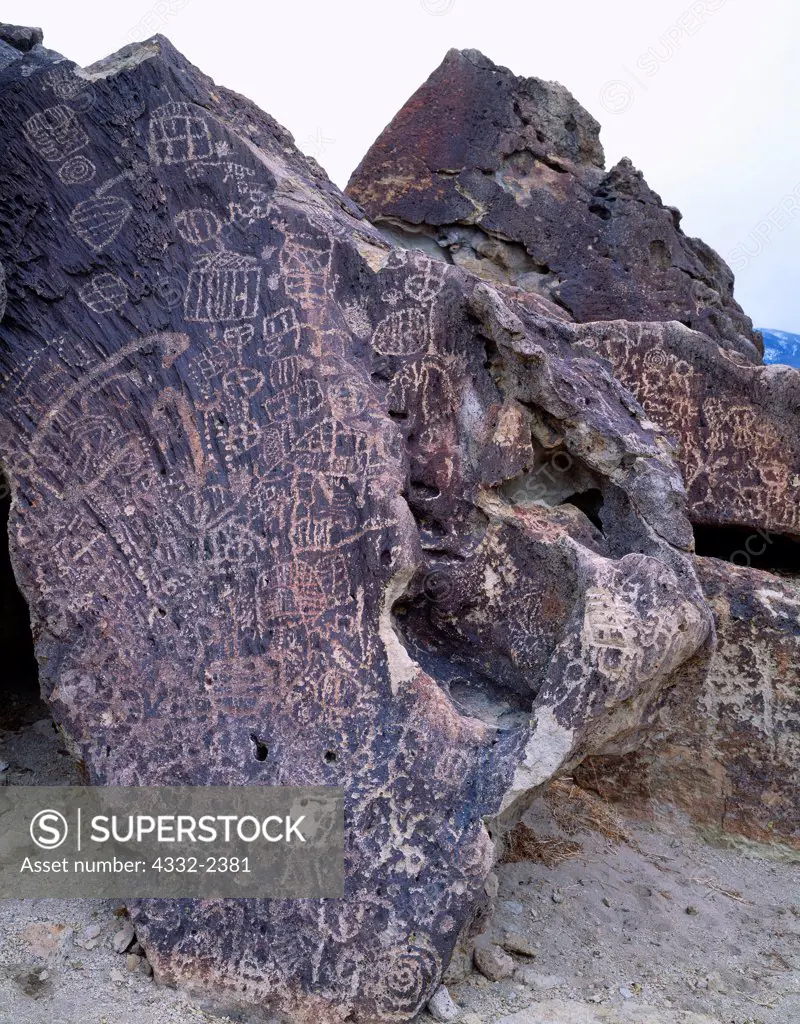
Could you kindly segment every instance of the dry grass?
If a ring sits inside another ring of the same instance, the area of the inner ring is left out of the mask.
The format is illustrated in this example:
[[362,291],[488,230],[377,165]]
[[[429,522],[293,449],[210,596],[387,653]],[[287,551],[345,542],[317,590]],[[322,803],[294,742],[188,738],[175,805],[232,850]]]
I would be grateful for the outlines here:
[[[562,832],[571,838],[582,832],[598,832],[614,844],[625,843],[636,849],[636,844],[623,826],[621,819],[603,798],[579,787],[571,779],[554,780],[543,795],[555,823]],[[577,857],[583,849],[579,842],[552,835],[540,835],[520,821],[506,835],[502,863],[515,863],[523,861],[537,861],[553,868],[563,861]]]
[[632,844],[632,840],[618,816],[604,799],[577,786],[571,779],[553,781],[545,794],[545,798],[556,822],[563,831],[572,836],[581,831],[598,832],[614,843],[625,843]]
[[502,863],[514,863],[526,861],[538,861],[550,868],[579,855],[582,850],[580,843],[565,840],[552,836],[538,836],[524,822],[518,822],[506,837],[504,853],[502,859]]

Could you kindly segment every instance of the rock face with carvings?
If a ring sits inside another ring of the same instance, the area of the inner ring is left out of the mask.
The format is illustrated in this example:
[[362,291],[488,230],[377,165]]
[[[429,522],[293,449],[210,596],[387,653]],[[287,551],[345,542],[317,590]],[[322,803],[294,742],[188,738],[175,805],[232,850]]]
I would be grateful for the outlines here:
[[583,340],[590,349],[611,363],[616,377],[635,394],[649,415],[675,439],[688,494],[690,518],[699,526],[767,531],[800,542],[800,371],[781,365],[751,365],[726,348],[711,344],[705,336],[678,323],[617,325],[587,324]]
[[272,119],[243,98],[216,86],[158,36],[84,71],[21,46],[0,74],[0,250],[7,298],[0,327],[0,453],[12,491],[9,551],[31,613],[43,695],[94,784],[343,785],[346,796],[346,892],[340,901],[145,901],[130,909],[158,981],[181,984],[219,1010],[303,1022],[399,1022],[412,1019],[434,992],[459,934],[482,899],[494,852],[485,822],[500,813],[512,818],[530,790],[636,727],[644,713],[710,639],[710,619],[694,570],[683,486],[667,442],[625,390],[578,344],[581,328],[547,316],[459,269],[389,244]]
[[580,341],[611,363],[614,373],[676,442],[687,485],[691,520],[711,526],[757,527],[800,537],[800,373],[781,367],[760,367],[761,338],[733,299],[733,273],[707,245],[682,233],[679,212],[663,203],[626,159],[606,172],[596,122],[560,84],[518,78],[475,51],[452,52],[382,133],[353,175],[347,191],[387,234],[491,281],[516,288],[540,309],[543,298],[558,305],[567,318],[596,323],[582,332]]
[[675,808],[720,836],[742,836],[759,842],[780,843],[800,852],[800,582],[702,557],[697,560],[698,575],[715,616],[717,641],[713,655],[695,658],[685,666],[674,689],[662,694],[647,717],[649,722],[635,750],[623,754],[609,749],[603,756],[587,758],[575,772],[579,783],[650,817]]
[[703,241],[687,237],[680,228],[680,212],[662,203],[627,158],[606,171],[597,122],[561,84],[517,77],[474,50],[453,50],[381,134],[352,176],[347,192],[366,209],[370,218],[412,244],[422,245],[470,271],[549,298],[577,320],[679,321],[751,360],[759,358],[760,338],[733,297],[733,273]]
[[[354,172],[348,191],[389,236],[494,282],[508,297],[544,314],[543,302],[557,303],[565,318],[586,322],[561,330],[577,351],[598,355],[676,442],[689,498],[689,513],[703,545],[748,565],[767,551],[767,560],[797,568],[800,547],[800,372],[788,366],[758,366],[759,340],[733,298],[731,272],[707,246],[682,234],[676,210],[665,207],[627,160],[605,173],[597,123],[560,85],[515,77],[474,51],[453,52],[398,114]],[[699,559],[696,567],[717,623],[717,647],[693,660],[668,695],[662,690],[641,732],[618,738],[600,758],[589,758],[576,772],[581,781],[650,811],[664,803],[680,807],[696,821],[748,837],[797,845],[797,749],[800,673],[797,656],[796,583],[715,560]]]

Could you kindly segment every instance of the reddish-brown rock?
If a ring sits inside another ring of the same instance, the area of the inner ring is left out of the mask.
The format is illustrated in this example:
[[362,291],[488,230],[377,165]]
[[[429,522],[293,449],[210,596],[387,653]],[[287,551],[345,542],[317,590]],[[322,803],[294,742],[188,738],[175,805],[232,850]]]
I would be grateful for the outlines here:
[[379,137],[352,176],[347,191],[364,208],[371,219],[413,245],[421,245],[481,276],[513,284],[554,301],[577,320],[679,321],[756,362],[762,341],[733,297],[733,273],[706,244],[681,232],[679,212],[661,202],[627,158],[606,172],[598,124],[561,84],[517,77],[474,50],[451,50],[442,64],[418,90]]
[[666,441],[610,373],[576,344],[580,328],[536,313],[457,268],[389,245],[268,115],[201,75],[158,37],[77,75],[72,65],[16,57],[0,74],[0,247],[8,299],[0,327],[0,447],[13,495],[9,532],[12,560],[33,621],[43,694],[94,784],[342,784],[346,797],[346,892],[342,901],[144,901],[130,910],[158,980],[181,984],[218,1009],[303,1022],[398,1022],[411,1019],[434,993],[460,930],[482,898],[494,851],[484,821],[501,811],[512,818],[532,787],[633,729],[659,692],[707,641],[711,623],[694,572],[683,488]]
[[486,280],[516,289],[534,311],[552,315],[542,302],[557,304],[565,318],[591,323],[580,333],[581,343],[609,361],[616,375],[674,440],[687,485],[690,517],[697,525],[762,529],[800,538],[800,371],[760,366],[760,338],[733,298],[733,273],[703,242],[683,235],[676,210],[665,207],[627,160],[605,173],[597,123],[560,84],[516,77],[474,51],[452,51],[379,137],[350,180],[348,192],[388,235],[456,264]]
[[[609,361],[618,379],[635,394],[648,414],[674,438],[688,493],[690,518],[696,525],[743,528],[741,542],[734,536],[728,546],[732,554],[747,544],[749,554],[748,533],[758,529],[800,540],[800,371],[783,366],[755,366],[678,323],[630,324],[587,324],[581,332],[581,341],[587,348]],[[800,542],[794,546],[794,563],[800,566]],[[756,550],[764,546],[758,538]]]

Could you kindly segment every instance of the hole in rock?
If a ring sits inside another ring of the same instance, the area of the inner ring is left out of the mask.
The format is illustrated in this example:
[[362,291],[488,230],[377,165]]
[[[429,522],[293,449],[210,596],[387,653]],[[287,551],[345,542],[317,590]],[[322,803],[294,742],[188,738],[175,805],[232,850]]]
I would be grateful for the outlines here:
[[591,488],[585,491],[574,493],[565,499],[563,504],[569,504],[581,510],[599,531],[604,532],[600,513],[603,506],[603,497],[600,488]]
[[585,500],[590,505],[597,502],[596,495],[600,495],[600,505],[602,501],[598,478],[584,463],[565,449],[559,448],[547,452],[537,448],[537,463],[531,470],[505,482],[500,489],[502,496],[512,503],[523,507],[538,504],[553,507],[566,503],[572,504],[586,511],[578,500]]
[[251,734],[251,740],[253,747],[255,760],[262,762],[266,761],[269,753],[268,745],[255,734]]
[[326,763],[331,764],[337,762],[338,756],[336,752],[332,750],[327,750],[324,755],[324,759]]
[[597,216],[604,221],[610,220],[612,213],[609,207],[599,202],[594,202],[589,205],[589,212]]
[[651,265],[659,269],[669,269],[672,264],[672,258],[668,247],[665,242],[659,239],[656,239],[650,242],[649,248]]
[[795,576],[800,575],[800,539],[747,526],[711,526],[694,524],[696,553],[701,556],[717,558],[742,567],[748,567],[770,572]]
[[17,585],[11,565],[8,536],[8,526],[11,502],[10,490],[4,477],[0,474],[0,638],[3,657],[0,673],[0,729],[15,730],[49,716],[41,697],[28,607]]

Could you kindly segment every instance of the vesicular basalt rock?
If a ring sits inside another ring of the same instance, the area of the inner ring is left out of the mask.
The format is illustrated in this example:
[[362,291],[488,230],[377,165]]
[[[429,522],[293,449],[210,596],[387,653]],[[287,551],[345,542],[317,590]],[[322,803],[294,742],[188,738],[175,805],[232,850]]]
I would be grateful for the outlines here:
[[758,357],[760,338],[733,297],[733,273],[705,243],[682,234],[679,211],[665,207],[627,158],[606,172],[598,124],[561,84],[517,77],[474,50],[450,50],[442,64],[420,88],[379,137],[352,176],[347,192],[379,223],[414,245],[427,238],[429,248],[476,274],[512,284],[555,301],[577,320],[679,321],[752,360]]
[[678,458],[686,477],[691,521],[711,526],[759,528],[800,537],[800,372],[760,366],[761,340],[733,298],[733,273],[705,243],[682,234],[678,211],[664,206],[627,159],[606,173],[597,123],[561,85],[517,77],[474,51],[452,51],[379,137],[354,174],[347,191],[388,235],[452,262],[485,279],[516,287],[538,309],[543,298],[559,305],[567,316],[581,322],[598,321],[581,333],[581,342],[611,363],[615,374],[677,443]]
[[159,981],[181,984],[218,1009],[297,1022],[406,1021],[433,996],[457,938],[481,898],[494,854],[485,820],[515,814],[530,790],[637,725],[643,712],[709,638],[710,620],[695,574],[683,487],[668,444],[611,374],[575,345],[581,328],[545,317],[461,270],[388,244],[278,125],[248,101],[214,85],[157,36],[81,73],[67,62],[15,58],[0,74],[0,248],[8,300],[0,331],[0,452],[13,494],[10,553],[32,616],[43,695],[94,784],[344,785],[346,794],[346,892],[343,901],[142,901],[130,907],[137,932]]

